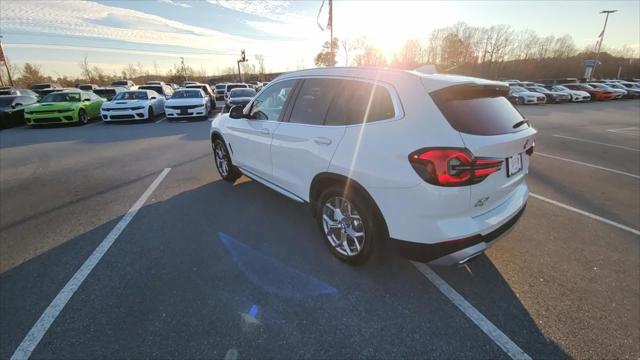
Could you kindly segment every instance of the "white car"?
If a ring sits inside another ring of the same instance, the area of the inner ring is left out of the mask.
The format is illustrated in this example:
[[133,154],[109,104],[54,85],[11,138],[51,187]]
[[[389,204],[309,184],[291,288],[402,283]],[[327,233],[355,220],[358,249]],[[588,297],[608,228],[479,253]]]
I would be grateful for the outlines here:
[[173,94],[172,98],[165,102],[165,112],[168,120],[170,121],[175,119],[184,118],[200,117],[207,118],[210,108],[210,103],[209,99],[203,91],[197,88],[193,89],[189,88],[178,88]]
[[101,111],[101,116],[104,122],[114,121],[139,120],[152,120],[155,116],[164,112],[164,106],[165,98],[154,91],[150,90],[130,90],[117,93],[112,100],[102,104]]
[[364,263],[374,254],[384,253],[387,240],[401,254],[411,259],[439,264],[462,264],[481,254],[517,222],[525,207],[529,192],[526,179],[536,131],[506,99],[509,89],[505,83],[467,77],[372,68],[321,68],[288,73],[280,76],[261,91],[246,107],[236,106],[213,121],[210,132],[216,169],[224,180],[233,182],[243,174],[297,202],[310,204],[323,240],[335,257],[352,264]]
[[570,95],[571,97],[571,101],[574,102],[587,102],[591,100],[591,95],[588,93],[584,91],[576,90],[572,90],[565,87],[561,85],[556,85],[551,87],[551,90],[557,92],[565,93]]
[[511,85],[509,95],[513,102],[520,105],[525,104],[542,104],[546,103],[546,97],[544,94],[527,90],[523,87],[515,85]]

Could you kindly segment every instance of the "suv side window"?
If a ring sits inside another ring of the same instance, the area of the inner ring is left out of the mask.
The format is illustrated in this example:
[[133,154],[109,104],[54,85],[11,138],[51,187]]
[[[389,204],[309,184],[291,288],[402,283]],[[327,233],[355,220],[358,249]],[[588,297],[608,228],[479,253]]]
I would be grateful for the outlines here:
[[269,120],[278,121],[287,99],[290,95],[292,89],[296,82],[296,80],[285,80],[271,86],[260,94],[253,102],[249,114],[253,119],[262,120]]
[[314,78],[304,80],[297,97],[291,113],[290,120],[291,123],[296,123],[318,125],[323,125],[325,117],[334,96],[339,90],[343,81],[338,79],[329,79]]
[[327,114],[325,124],[334,126],[359,124],[367,122],[372,122],[382,120],[391,119],[395,117],[395,109],[390,95],[387,89],[383,86],[363,81],[345,80],[340,90],[336,95]]

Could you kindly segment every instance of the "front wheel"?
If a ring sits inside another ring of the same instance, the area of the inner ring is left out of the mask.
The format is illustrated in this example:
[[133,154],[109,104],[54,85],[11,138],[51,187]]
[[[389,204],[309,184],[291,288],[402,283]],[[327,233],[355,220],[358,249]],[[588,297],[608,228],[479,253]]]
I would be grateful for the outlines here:
[[517,105],[521,105],[524,104],[524,99],[520,97],[516,98],[516,103]]
[[155,117],[154,112],[152,107],[149,107],[148,111],[148,115],[147,119],[148,121],[152,121],[154,118]]
[[360,192],[353,188],[348,190],[342,185],[331,186],[321,194],[317,204],[316,215],[317,222],[321,233],[325,239],[325,243],[334,256],[352,265],[359,265],[368,261],[376,249],[380,248],[384,241],[385,233],[382,219],[375,210],[375,205],[371,204]]
[[241,175],[240,171],[233,165],[229,154],[226,146],[222,140],[218,138],[219,139],[214,140],[213,147],[214,158],[216,167],[218,172],[222,178],[224,180],[232,183],[236,181]]
[[78,113],[78,125],[86,125],[88,122],[89,121],[88,116],[85,110],[84,109],[80,109]]

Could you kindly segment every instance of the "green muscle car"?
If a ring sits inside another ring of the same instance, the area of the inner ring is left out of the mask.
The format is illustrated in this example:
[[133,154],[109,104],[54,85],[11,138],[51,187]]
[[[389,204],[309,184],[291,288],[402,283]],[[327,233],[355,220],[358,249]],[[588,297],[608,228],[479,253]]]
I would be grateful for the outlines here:
[[89,119],[100,116],[100,109],[104,99],[90,92],[75,90],[69,90],[67,91],[60,91],[51,93],[43,97],[38,103],[27,107],[24,112],[25,121],[27,125],[54,124],[75,123],[82,125],[88,123]]

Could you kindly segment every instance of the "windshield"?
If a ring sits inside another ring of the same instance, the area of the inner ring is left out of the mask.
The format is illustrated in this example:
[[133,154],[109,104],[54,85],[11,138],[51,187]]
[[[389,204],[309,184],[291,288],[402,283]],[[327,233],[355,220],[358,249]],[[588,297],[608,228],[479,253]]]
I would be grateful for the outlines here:
[[126,92],[121,92],[116,95],[113,99],[114,100],[147,100],[148,98],[148,93],[145,91],[124,91]]
[[519,86],[511,86],[510,89],[515,93],[524,92],[528,91],[524,88]]
[[239,89],[233,89],[229,94],[230,98],[239,97],[252,97],[256,95],[256,94],[255,90],[251,89],[243,89],[237,88]]
[[116,94],[116,90],[110,89],[96,89],[92,91],[97,95],[104,98],[110,99]]
[[78,86],[78,89],[83,90],[92,90],[93,88],[93,86],[91,85],[82,85]]
[[40,102],[42,103],[57,102],[80,102],[80,92],[57,92],[55,93],[51,93],[43,97]]
[[47,83],[43,83],[45,84],[36,84],[32,86],[32,90],[37,90],[46,89],[51,87],[51,84]]
[[233,89],[240,88],[247,88],[247,85],[241,84],[237,84],[233,85],[228,85],[227,88],[227,92],[229,92]]
[[14,91],[10,90],[0,90],[0,95],[10,95],[14,94]]
[[569,90],[569,89],[563,86],[554,86],[553,89],[555,91],[565,91]]
[[215,87],[216,90],[224,90],[226,88],[226,84],[217,84]]
[[110,85],[117,86],[128,86],[128,81],[115,81]]
[[4,107],[5,106],[9,106],[13,103],[14,97],[10,96],[12,97],[0,97],[0,106]]
[[163,94],[163,88],[162,86],[146,85],[144,86],[139,86],[138,88],[142,90],[151,90],[156,92],[159,94]]
[[537,87],[531,87],[527,89],[531,89],[529,90],[536,92],[545,93],[549,93],[549,90],[545,89],[547,88]]
[[199,90],[177,90],[172,96],[173,99],[184,98],[203,98],[203,93]]

